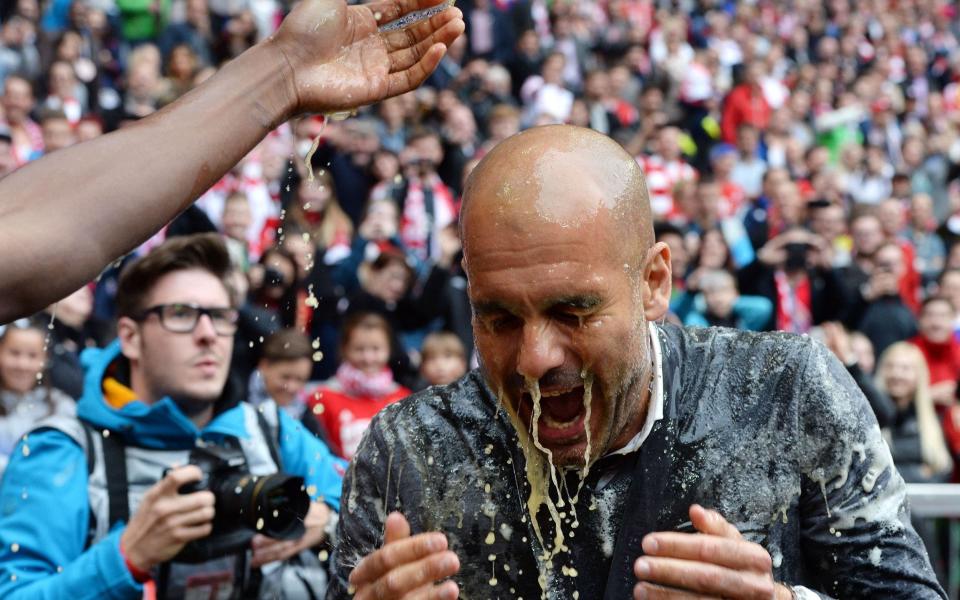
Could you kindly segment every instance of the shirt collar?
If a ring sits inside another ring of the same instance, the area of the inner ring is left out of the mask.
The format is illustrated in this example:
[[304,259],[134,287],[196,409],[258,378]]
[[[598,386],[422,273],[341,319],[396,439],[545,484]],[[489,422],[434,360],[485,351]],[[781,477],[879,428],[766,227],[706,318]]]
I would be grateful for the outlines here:
[[649,402],[646,418],[643,426],[639,433],[630,440],[624,447],[608,454],[610,455],[624,455],[634,452],[639,449],[652,430],[655,423],[663,417],[663,407],[664,403],[663,394],[662,359],[662,354],[658,330],[653,322],[649,322],[648,326],[654,360],[652,393]]

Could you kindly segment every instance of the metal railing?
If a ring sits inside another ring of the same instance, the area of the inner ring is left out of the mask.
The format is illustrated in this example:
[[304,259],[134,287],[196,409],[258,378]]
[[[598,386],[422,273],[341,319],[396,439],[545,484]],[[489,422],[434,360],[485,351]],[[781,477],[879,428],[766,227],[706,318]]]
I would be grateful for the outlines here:
[[906,484],[907,492],[913,517],[949,520],[946,524],[948,531],[947,578],[946,585],[948,596],[952,599],[960,599],[960,484]]

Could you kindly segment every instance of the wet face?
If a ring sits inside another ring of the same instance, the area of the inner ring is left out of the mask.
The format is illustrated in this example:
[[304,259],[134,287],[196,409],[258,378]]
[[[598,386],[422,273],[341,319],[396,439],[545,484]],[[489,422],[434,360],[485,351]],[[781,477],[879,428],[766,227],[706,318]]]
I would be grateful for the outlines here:
[[38,377],[45,365],[44,334],[36,329],[18,329],[12,326],[0,343],[0,383],[3,389],[22,394],[30,391],[37,385]]
[[[117,321],[122,351],[130,361],[132,386],[139,399],[149,404],[169,396],[178,402],[197,405],[212,404],[220,397],[228,375],[233,344],[233,335],[219,335],[208,315],[201,315],[192,333],[174,333],[163,327],[158,314],[151,314],[139,322],[123,316]],[[145,299],[144,308],[165,304],[194,304],[207,308],[229,308],[231,304],[229,294],[223,283],[212,274],[199,268],[169,273],[159,279]]]
[[383,329],[377,328],[361,327],[355,329],[350,333],[349,338],[343,349],[343,358],[352,366],[367,375],[376,375],[386,368],[389,360],[390,350],[390,343],[386,333]]
[[433,355],[425,359],[421,367],[421,373],[426,381],[431,385],[446,385],[455,381],[461,377],[466,373],[466,363],[463,357],[452,353],[442,353]]
[[313,365],[308,357],[299,359],[270,361],[263,359],[258,367],[263,380],[266,391],[280,406],[288,405],[301,393],[310,377]]
[[921,311],[918,324],[921,335],[930,341],[936,343],[947,343],[953,335],[953,326],[956,315],[952,305],[946,299],[928,302]]
[[[639,430],[645,411],[645,390],[651,371],[647,320],[663,316],[669,294],[670,254],[665,243],[643,249],[634,228],[631,244],[616,224],[630,221],[639,211],[622,213],[645,184],[628,155],[621,164],[620,153],[573,128],[544,128],[506,142],[521,147],[518,151],[502,151],[476,170],[468,190],[468,209],[464,216],[465,264],[468,274],[475,340],[485,378],[503,403],[527,431],[534,425],[541,445],[552,453],[554,465],[570,467],[583,464],[589,430],[593,458],[625,445]],[[540,419],[532,426],[536,388],[542,396]]]

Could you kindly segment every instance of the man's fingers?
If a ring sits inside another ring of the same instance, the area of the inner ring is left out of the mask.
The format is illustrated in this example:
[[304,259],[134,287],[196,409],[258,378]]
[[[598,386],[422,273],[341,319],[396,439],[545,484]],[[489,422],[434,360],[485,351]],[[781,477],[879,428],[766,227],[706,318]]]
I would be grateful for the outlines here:
[[431,555],[417,561],[408,563],[391,570],[371,584],[364,587],[355,595],[355,600],[374,600],[384,598],[399,598],[410,592],[429,584],[454,575],[459,569],[459,559],[453,552],[445,551]]
[[647,535],[643,540],[642,547],[646,555],[683,559],[716,564],[728,568],[755,571],[761,573],[770,573],[772,565],[771,558],[765,549],[759,545],[750,542],[712,535],[671,532],[661,532]]
[[410,537],[411,533],[408,521],[400,512],[394,512],[389,515],[385,523],[384,543],[389,544],[398,540]]
[[639,583],[635,586],[633,596],[634,600],[719,600],[714,596],[707,596],[664,587],[648,583]]
[[437,43],[441,43],[447,46],[461,34],[465,27],[463,21],[457,20],[447,23],[439,30],[422,41],[414,45],[394,50],[389,55],[391,73],[401,72],[407,70],[421,60],[428,51]]
[[350,582],[355,585],[372,582],[378,579],[392,569],[418,560],[424,557],[444,551],[447,547],[447,541],[444,535],[439,533],[427,533],[387,544],[382,548],[368,555],[355,567],[350,576]]
[[387,48],[388,52],[409,48],[429,39],[433,35],[452,22],[462,21],[463,15],[460,10],[455,8],[436,14],[429,19],[403,29],[384,33],[382,37]]
[[432,583],[421,587],[421,588],[409,593],[403,600],[456,600],[459,596],[459,590],[457,584],[452,581],[447,581],[439,585]]
[[427,50],[422,59],[406,70],[392,73],[388,76],[388,87],[387,96],[390,97],[405,93],[419,86],[432,73],[439,63],[446,51],[446,46],[441,43],[436,43]]
[[772,577],[768,574],[738,571],[711,564],[678,559],[647,556],[638,559],[633,566],[637,580],[655,583],[697,593],[723,597],[735,597],[747,600],[769,600],[774,597],[775,589]]
[[174,532],[174,539],[179,543],[185,544],[189,542],[209,536],[212,532],[212,523],[177,528]]
[[214,506],[203,506],[192,510],[179,512],[170,515],[168,522],[170,526],[176,528],[178,527],[198,525],[212,522],[215,515]]
[[145,495],[145,499],[149,498],[154,499],[160,496],[175,493],[184,485],[188,483],[200,480],[202,477],[202,471],[196,465],[185,465],[171,470],[156,484],[149,489]]
[[689,513],[692,523],[697,530],[703,533],[737,539],[743,538],[740,532],[717,512],[713,510],[707,509],[699,505],[695,504],[691,506]]
[[445,2],[445,0],[381,0],[362,5],[370,10],[379,26],[387,24],[406,14],[420,10],[424,10]]

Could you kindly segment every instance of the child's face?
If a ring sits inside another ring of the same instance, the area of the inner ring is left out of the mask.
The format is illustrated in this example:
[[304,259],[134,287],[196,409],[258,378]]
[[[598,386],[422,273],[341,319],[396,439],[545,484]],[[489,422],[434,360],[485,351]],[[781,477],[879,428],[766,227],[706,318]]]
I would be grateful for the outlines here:
[[380,329],[373,329],[359,328],[352,332],[349,340],[344,349],[344,359],[352,366],[369,375],[375,375],[388,365],[390,350],[389,341],[385,332]]
[[726,318],[730,316],[737,298],[737,292],[733,285],[725,284],[703,292],[705,302],[709,313],[717,317]]
[[0,347],[0,381],[5,389],[19,393],[24,393],[30,391],[37,385],[38,377],[45,365],[44,338],[42,332],[32,329],[19,330],[15,329],[8,332]]
[[463,358],[455,354],[449,353],[434,355],[424,360],[421,366],[421,374],[429,385],[446,385],[451,383],[463,376],[466,372],[466,364]]
[[283,406],[290,404],[303,389],[311,374],[312,366],[310,358],[302,358],[298,359],[273,361],[263,360],[258,367],[264,382],[267,393],[275,400],[278,405]]

